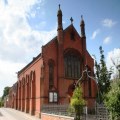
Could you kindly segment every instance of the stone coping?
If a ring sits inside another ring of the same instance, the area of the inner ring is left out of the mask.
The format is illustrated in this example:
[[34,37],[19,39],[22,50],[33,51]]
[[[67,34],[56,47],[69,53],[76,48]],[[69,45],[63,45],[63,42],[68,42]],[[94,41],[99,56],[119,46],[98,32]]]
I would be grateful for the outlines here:
[[52,114],[41,112],[41,114],[52,116],[64,118],[69,119],[73,119],[74,120],[74,117],[65,116],[61,115]]

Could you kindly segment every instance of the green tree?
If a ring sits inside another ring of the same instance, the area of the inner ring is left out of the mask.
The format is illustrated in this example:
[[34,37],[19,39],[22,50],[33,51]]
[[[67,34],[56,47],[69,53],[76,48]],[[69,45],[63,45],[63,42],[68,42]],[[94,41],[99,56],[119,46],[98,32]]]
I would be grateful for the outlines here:
[[4,88],[2,99],[3,100],[5,96],[9,94],[10,86],[9,88],[8,86]]
[[113,80],[111,84],[111,88],[109,92],[107,93],[104,101],[105,105],[107,108],[110,114],[110,116],[111,120],[120,120],[120,79],[116,80]]
[[81,86],[77,86],[79,87],[76,87],[73,93],[73,95],[71,99],[71,103],[70,101],[71,108],[72,106],[76,114],[76,116],[75,120],[80,120],[80,116],[81,116],[83,112],[83,108],[85,104],[85,100],[83,99],[83,95]]
[[109,90],[110,89],[110,85],[111,71],[108,71],[107,68],[105,61],[104,52],[101,46],[99,47],[100,53],[100,63],[98,64],[96,60],[95,63],[95,67],[96,71],[95,75],[98,81],[99,93],[100,93],[99,96],[99,102],[103,102],[104,96]]
[[0,107],[3,107],[4,105],[4,103],[1,97],[0,98]]

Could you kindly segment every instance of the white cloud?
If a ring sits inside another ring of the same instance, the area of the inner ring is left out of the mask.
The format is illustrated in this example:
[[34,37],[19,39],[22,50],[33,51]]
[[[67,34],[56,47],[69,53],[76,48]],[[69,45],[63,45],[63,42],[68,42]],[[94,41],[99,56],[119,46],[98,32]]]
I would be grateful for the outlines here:
[[15,63],[13,62],[0,60],[0,97],[3,93],[3,90],[5,86],[10,86],[11,87],[17,80],[17,76],[16,72],[21,69],[21,68],[25,66],[25,63]]
[[61,22],[64,24],[66,24],[66,21],[64,20]]
[[91,39],[95,39],[96,37],[100,32],[100,30],[98,29],[94,31],[92,35]]
[[34,18],[35,18],[36,14],[36,11],[35,11],[31,13],[31,17]]
[[[0,18],[0,43],[1,41],[0,48],[0,59],[14,60],[14,62],[18,62],[23,61],[26,55],[30,53],[36,53],[37,50],[39,50],[41,46],[42,45],[49,41],[56,33],[56,27],[55,27],[50,31],[41,31],[33,30],[29,24],[27,19],[30,17],[27,17],[35,12],[31,11],[32,7],[33,6],[39,2],[41,5],[43,0],[29,0],[29,2],[26,2],[26,0],[8,0],[8,4],[7,5],[2,1],[1,0],[0,9],[0,16],[3,16],[1,17]],[[41,21],[38,25],[40,27],[42,27],[46,25],[46,23],[45,21]],[[35,17],[34,14],[33,16]],[[18,58],[20,59],[15,59]],[[39,49],[38,48],[39,46]],[[23,57],[20,57],[21,56]]]
[[[40,5],[43,5],[44,0],[28,0],[30,1],[22,0],[8,0],[6,5],[3,0],[0,0],[0,16],[3,16],[1,17],[0,18],[0,91],[3,91],[3,87],[5,87],[5,85],[9,85],[11,86],[16,80],[15,72],[16,72],[21,69],[24,65],[30,61],[30,59],[40,53],[41,46],[45,44],[56,35],[56,26],[50,31],[41,31],[33,30],[28,22],[28,18],[31,18],[28,16],[36,17],[35,12],[37,9],[38,11],[41,7]],[[40,4],[39,5],[39,9],[37,8],[33,9],[36,4]],[[41,26],[46,24],[45,22],[41,22]],[[1,95],[3,93],[0,93],[0,97]],[[46,13],[42,12],[43,13],[45,14]]]
[[109,36],[107,37],[103,40],[104,45],[105,44],[109,44],[111,42],[112,38]]
[[112,20],[113,19],[104,19],[102,22],[102,24],[103,26],[111,28],[112,27],[116,24],[117,24],[117,22]]
[[[115,66],[116,65],[119,65],[120,63],[120,48],[114,48],[112,51],[108,52],[107,57],[107,63],[106,61],[107,65],[108,68],[112,67],[113,69],[113,73],[114,71],[113,76],[117,74],[118,74],[118,72]],[[113,64],[114,61],[115,65]]]
[[43,21],[38,24],[36,25],[35,26],[36,29],[43,28],[46,26],[46,21]]

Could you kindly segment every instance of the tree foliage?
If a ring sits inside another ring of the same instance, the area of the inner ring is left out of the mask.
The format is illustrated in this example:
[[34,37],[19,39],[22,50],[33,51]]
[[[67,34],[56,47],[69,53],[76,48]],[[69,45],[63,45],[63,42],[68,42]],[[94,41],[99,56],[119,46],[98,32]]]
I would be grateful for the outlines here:
[[99,90],[99,94],[100,92],[99,97],[100,101],[98,102],[102,102],[104,98],[104,96],[103,98],[104,94],[108,92],[110,88],[110,83],[111,71],[108,71],[107,68],[105,61],[104,52],[101,46],[100,45],[99,51],[100,49],[100,63],[98,64],[96,60],[95,63],[95,67],[96,71],[95,75],[98,81]]
[[120,79],[116,80],[113,80],[112,84],[111,82],[111,87],[110,91],[106,94],[105,100],[104,101],[106,102],[104,102],[106,106],[109,111],[111,118],[110,116],[111,120],[119,120],[120,118]]
[[0,107],[3,107],[4,105],[4,103],[1,97],[0,98]]
[[3,100],[5,96],[9,94],[10,86],[9,88],[8,86],[4,88],[2,99]]
[[73,107],[76,114],[76,120],[80,120],[80,117],[83,112],[83,108],[85,104],[85,100],[83,99],[83,95],[81,86],[77,86],[79,87],[76,87],[73,93],[73,95],[71,99],[70,105]]

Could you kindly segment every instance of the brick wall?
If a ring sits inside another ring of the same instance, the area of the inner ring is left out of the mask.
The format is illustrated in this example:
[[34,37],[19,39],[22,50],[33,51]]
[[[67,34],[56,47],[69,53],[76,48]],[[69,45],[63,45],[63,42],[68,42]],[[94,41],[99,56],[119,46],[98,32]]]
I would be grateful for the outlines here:
[[43,113],[41,113],[41,120],[74,120],[74,118],[73,117],[63,116],[51,114]]

